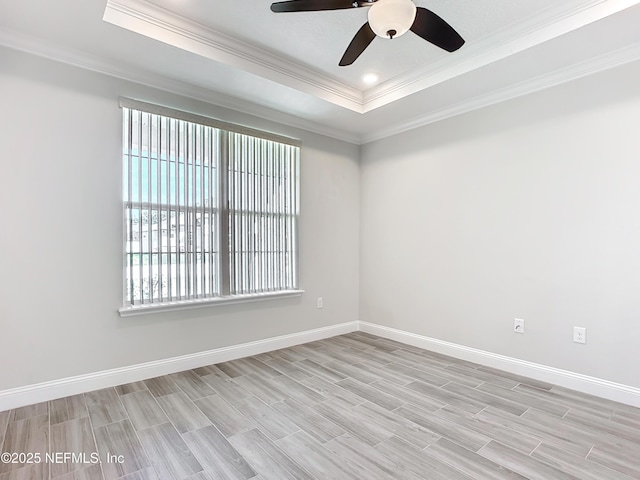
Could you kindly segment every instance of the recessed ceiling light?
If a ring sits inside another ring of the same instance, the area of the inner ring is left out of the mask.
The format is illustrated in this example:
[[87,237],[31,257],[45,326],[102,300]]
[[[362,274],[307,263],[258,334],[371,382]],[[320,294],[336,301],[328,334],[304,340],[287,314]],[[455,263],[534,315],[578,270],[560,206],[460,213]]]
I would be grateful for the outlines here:
[[378,80],[378,75],[374,73],[367,73],[362,76],[362,80],[365,84],[370,85],[371,85],[375,84]]

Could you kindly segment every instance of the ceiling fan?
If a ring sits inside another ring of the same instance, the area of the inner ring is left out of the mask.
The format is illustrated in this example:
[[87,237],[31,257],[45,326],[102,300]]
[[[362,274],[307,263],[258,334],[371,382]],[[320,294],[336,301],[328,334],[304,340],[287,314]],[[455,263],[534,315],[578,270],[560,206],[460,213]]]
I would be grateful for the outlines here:
[[289,0],[277,2],[271,5],[271,10],[276,13],[348,9],[352,8],[369,7],[368,20],[359,30],[350,43],[339,62],[339,66],[347,66],[352,64],[363,52],[376,36],[389,39],[397,38],[410,30],[427,41],[449,52],[459,49],[466,41],[447,23],[437,15],[426,8],[416,7],[412,0]]

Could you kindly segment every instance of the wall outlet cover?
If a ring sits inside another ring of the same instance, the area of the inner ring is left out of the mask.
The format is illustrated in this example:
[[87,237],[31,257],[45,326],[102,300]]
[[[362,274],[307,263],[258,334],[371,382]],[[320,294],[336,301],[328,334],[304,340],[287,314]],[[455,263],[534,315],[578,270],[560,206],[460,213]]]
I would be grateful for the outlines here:
[[574,327],[573,334],[573,342],[577,343],[586,344],[586,328],[584,327]]

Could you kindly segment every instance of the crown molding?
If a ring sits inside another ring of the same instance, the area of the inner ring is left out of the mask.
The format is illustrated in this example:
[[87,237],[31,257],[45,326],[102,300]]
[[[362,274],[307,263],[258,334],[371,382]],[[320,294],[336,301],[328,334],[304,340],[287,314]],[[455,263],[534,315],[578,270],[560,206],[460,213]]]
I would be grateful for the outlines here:
[[574,0],[569,4],[562,2],[534,16],[476,40],[454,54],[422,68],[403,74],[365,91],[361,91],[316,71],[300,65],[272,51],[239,40],[231,36],[207,27],[143,0],[108,0],[103,19],[108,22],[216,61],[245,70],[359,113],[368,112],[420,91],[500,60],[638,4],[640,0]]
[[399,123],[387,128],[377,130],[364,135],[360,140],[360,144],[365,144],[459,115],[539,91],[629,63],[640,60],[640,43],[636,43],[611,52],[546,73],[501,89],[496,90],[439,110],[434,111],[406,122]]
[[40,39],[4,29],[0,29],[0,45],[84,69],[104,74],[196,100],[230,109],[264,119],[358,145],[369,143],[449,118],[548,88],[635,61],[640,60],[640,43],[630,45],[612,52],[595,57],[516,84],[481,95],[448,107],[433,111],[428,114],[382,128],[372,130],[362,135],[345,131],[266,107],[238,98],[145,71],[139,68],[108,61],[82,52],[62,47]]
[[326,136],[354,144],[360,144],[360,136],[335,128],[253,103],[242,99],[166,77],[129,65],[124,65],[119,62],[110,61],[79,51],[53,44],[34,37],[5,29],[0,29],[0,45],[9,48],[31,54],[51,60],[146,86],[170,93],[226,108],[291,127]]
[[363,97],[362,92],[320,72],[303,66],[260,46],[246,42],[207,27],[143,0],[108,0],[103,17],[104,21],[218,62],[238,68],[293,88],[359,113],[363,113]]
[[364,97],[364,113],[370,111],[412,94],[500,60],[619,12],[640,3],[640,0],[592,0],[575,2],[569,9],[563,2],[535,16],[477,40],[443,60],[407,74],[396,77],[366,91]]

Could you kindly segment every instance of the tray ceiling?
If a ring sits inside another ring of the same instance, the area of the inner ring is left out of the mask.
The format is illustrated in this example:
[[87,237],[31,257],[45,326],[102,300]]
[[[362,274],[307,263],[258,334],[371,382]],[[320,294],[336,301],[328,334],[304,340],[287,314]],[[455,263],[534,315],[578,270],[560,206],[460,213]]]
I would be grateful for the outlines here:
[[[335,11],[276,14],[269,10],[269,0],[56,0],[25,0],[0,4],[0,44],[60,60],[323,133],[355,143],[361,143],[611,67],[640,58],[640,0],[509,1],[505,0],[415,0],[416,5],[431,9],[453,26],[467,41],[458,52],[448,53],[409,33],[394,40],[377,39],[351,67],[338,67],[338,61],[354,34],[366,20],[366,8]],[[362,75],[373,72],[380,78],[374,86],[363,84]]]

